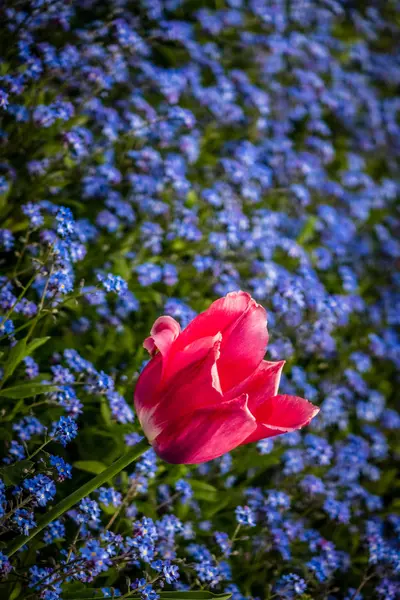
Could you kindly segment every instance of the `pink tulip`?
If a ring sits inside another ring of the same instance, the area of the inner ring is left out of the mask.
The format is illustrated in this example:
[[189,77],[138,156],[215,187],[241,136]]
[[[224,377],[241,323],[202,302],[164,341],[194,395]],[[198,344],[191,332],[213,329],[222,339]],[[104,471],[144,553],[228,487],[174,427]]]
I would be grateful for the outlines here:
[[162,316],[156,320],[144,345],[152,357],[140,376],[136,387],[134,400],[139,420],[146,436],[159,456],[170,463],[181,464],[197,464],[216,458],[238,446],[298,429],[308,424],[319,411],[317,407],[300,397],[277,394],[284,361],[270,362],[263,360],[268,340],[266,311],[245,292],[239,291],[217,300],[204,312],[199,315],[182,331],[179,324],[170,316]]

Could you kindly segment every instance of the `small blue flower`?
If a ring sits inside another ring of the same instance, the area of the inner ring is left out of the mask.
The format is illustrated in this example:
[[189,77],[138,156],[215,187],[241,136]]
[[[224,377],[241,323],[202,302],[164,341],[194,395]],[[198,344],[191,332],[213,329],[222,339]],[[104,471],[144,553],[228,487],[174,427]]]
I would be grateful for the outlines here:
[[135,432],[124,435],[125,436],[125,442],[127,446],[133,446],[140,442],[143,438],[144,437],[139,434]]
[[73,279],[70,273],[60,271],[56,271],[52,273],[49,279],[48,289],[50,293],[53,292],[57,292],[61,294],[67,294],[73,290]]
[[55,440],[59,441],[64,447],[76,437],[78,432],[78,427],[75,421],[69,416],[65,417],[61,416],[58,422],[54,423],[53,426],[52,436],[53,436]]
[[324,494],[326,490],[323,481],[319,478],[310,474],[305,476],[299,484],[302,489],[308,494],[312,496],[319,494]]
[[178,273],[176,268],[175,265],[169,264],[164,264],[163,269],[163,279],[164,283],[168,286],[172,286],[176,284],[178,281]]
[[118,422],[124,424],[133,422],[135,417],[134,413],[132,409],[127,403],[121,394],[117,392],[113,391],[107,393],[107,397],[113,418]]
[[176,298],[169,298],[165,304],[164,308],[165,314],[169,315],[177,319],[181,324],[183,328],[191,321],[196,317],[197,313],[193,309],[180,299]]
[[183,504],[186,504],[193,496],[193,492],[190,483],[182,479],[181,479],[176,482],[175,487],[176,493],[177,491],[180,495],[181,500]]
[[60,365],[55,365],[50,367],[53,374],[53,380],[52,378],[53,383],[58,384],[64,385],[69,383],[73,383],[75,380],[75,376],[70,372],[68,368],[63,367]]
[[9,450],[8,452],[9,456],[3,459],[5,463],[9,464],[16,461],[23,460],[25,457],[25,450],[24,446],[15,440],[12,440],[10,444]]
[[22,206],[22,210],[25,215],[29,218],[30,226],[33,228],[37,228],[44,224],[44,219],[40,212],[40,205],[29,202]]
[[43,537],[43,541],[47,544],[49,544],[56,540],[65,538],[65,526],[61,520],[57,519],[51,523],[45,528]]
[[95,575],[103,571],[107,571],[112,564],[109,556],[106,550],[102,548],[97,540],[89,540],[80,550],[81,556],[93,566]]
[[333,498],[329,497],[325,500],[323,507],[326,512],[330,517],[331,519],[335,520],[340,523],[349,523],[351,516],[350,507],[350,503],[345,501],[339,501]]
[[72,477],[72,466],[66,463],[62,457],[51,455],[50,458],[50,465],[56,469],[58,481],[62,482],[66,479]]
[[113,292],[118,295],[122,294],[127,291],[127,284],[125,280],[120,276],[116,276],[110,273],[106,275],[100,274],[97,275],[98,282],[99,280],[106,292]]
[[138,275],[138,280],[141,286],[148,286],[161,281],[162,277],[162,269],[160,266],[153,263],[145,263],[136,267],[136,271]]
[[11,336],[14,332],[14,325],[13,321],[9,319],[5,321],[1,316],[0,318],[0,335],[4,335],[5,334],[9,336]]
[[256,525],[256,518],[254,513],[252,509],[248,506],[238,506],[235,510],[236,518],[237,522],[241,525],[249,526],[252,527]]
[[35,360],[32,357],[28,356],[24,358],[25,368],[26,366],[25,370],[26,374],[29,379],[33,379],[38,376],[39,372],[39,367]]
[[[6,193],[9,189],[10,186],[8,180],[2,175],[0,175],[0,195],[2,195]],[[1,230],[4,231],[8,231],[6,230]],[[7,235],[6,233],[6,237],[8,237]]]
[[104,598],[116,598],[121,596],[122,595],[119,589],[115,588],[110,588],[102,587],[101,590],[103,594]]
[[276,585],[276,591],[280,598],[291,600],[296,596],[302,595],[307,589],[307,585],[304,579],[293,573],[282,576],[278,581]]
[[306,453],[307,458],[310,460],[311,464],[315,463],[319,465],[329,465],[333,456],[333,449],[325,439],[312,434],[307,434],[304,439],[304,442],[307,448]]
[[[10,231],[6,229],[0,229],[0,247],[1,247],[7,252],[9,252],[14,246],[15,239],[14,236],[11,231]],[[1,194],[1,190],[0,188],[0,192]]]
[[260,440],[257,444],[257,448],[260,454],[262,455],[266,455],[270,453],[273,449],[274,447],[274,440],[270,439],[266,439]]
[[36,526],[36,522],[35,522],[33,513],[25,509],[21,508],[16,510],[14,514],[12,519],[15,524],[18,528],[24,535],[28,535],[29,531]]
[[285,464],[283,471],[284,474],[287,475],[295,474],[301,472],[305,467],[303,453],[303,451],[299,449],[292,449],[287,451],[283,454],[282,458]]
[[177,565],[172,565],[169,560],[165,560],[162,571],[166,581],[169,585],[175,581],[179,578],[179,570]]
[[60,236],[64,238],[70,236],[74,231],[74,218],[72,212],[69,208],[65,207],[60,207],[56,215],[57,227],[57,232]]
[[96,380],[95,384],[99,391],[105,392],[103,391],[112,392],[114,389],[114,380],[108,375],[103,371],[100,371],[100,373],[95,373],[96,379]]
[[97,502],[89,498],[85,498],[81,500],[78,506],[79,510],[77,516],[77,521],[80,523],[87,523],[91,521],[97,522],[100,517],[100,510],[99,506]]
[[222,552],[225,556],[230,556],[232,544],[229,537],[227,533],[223,532],[215,532],[215,539],[220,548]]
[[39,474],[31,478],[27,479],[23,482],[23,486],[28,492],[34,496],[36,501],[40,506],[44,506],[54,497],[56,492],[56,488],[54,482],[48,477],[45,475]]
[[5,91],[0,89],[0,108],[6,109],[8,105],[9,97],[9,96]]
[[12,566],[8,558],[4,553],[0,551],[0,571],[1,575],[5,576],[12,570]]
[[111,487],[107,488],[101,486],[97,491],[99,497],[99,501],[107,506],[111,505],[117,507],[121,505],[122,501],[122,494]]
[[144,600],[158,600],[160,596],[157,593],[153,588],[151,584],[147,584],[141,591],[141,598]]
[[20,439],[25,442],[30,440],[34,436],[39,435],[43,435],[46,429],[39,420],[35,417],[31,416],[27,416],[13,424],[13,429],[17,434]]

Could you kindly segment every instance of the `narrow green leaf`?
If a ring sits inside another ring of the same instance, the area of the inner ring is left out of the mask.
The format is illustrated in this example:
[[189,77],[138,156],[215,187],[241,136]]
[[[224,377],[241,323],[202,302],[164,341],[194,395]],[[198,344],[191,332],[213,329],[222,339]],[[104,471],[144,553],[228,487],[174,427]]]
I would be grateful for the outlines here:
[[21,340],[11,349],[7,360],[4,367],[3,383],[13,374],[16,368],[25,357],[29,355],[37,348],[41,346],[48,341],[51,337],[44,337],[35,339],[27,345],[26,342],[26,338]]
[[[29,408],[28,407],[24,405],[24,401],[25,400],[22,399],[18,400],[14,405],[12,409],[13,410],[7,411],[7,416],[2,420],[5,422],[12,422],[17,414],[21,411],[24,412],[29,412]],[[3,428],[3,432],[5,433],[6,432],[5,428]],[[0,439],[1,437],[1,427],[0,429]]]
[[87,589],[77,592],[64,592],[62,595],[62,600],[90,600],[98,598],[104,598],[104,594],[102,593],[101,589]]
[[[162,592],[159,593],[161,599],[170,600],[229,600],[232,595],[231,593],[221,594],[214,594],[209,591],[186,591],[182,592],[178,591]],[[62,600],[90,600],[101,597],[104,597],[101,589],[87,589],[73,592],[64,592],[62,596]],[[135,600],[136,597],[131,597],[131,600]]]
[[160,592],[160,596],[162,599],[175,600],[229,600],[232,595],[231,593],[221,594],[214,594],[210,592],[206,591],[198,590],[200,591],[174,591]]
[[34,350],[43,345],[50,339],[50,336],[46,336],[48,337],[37,338],[33,340],[27,346],[27,354],[31,354]]
[[7,380],[13,373],[18,365],[23,359],[26,355],[27,348],[26,347],[26,340],[25,338],[21,340],[14,346],[11,349],[6,362],[4,366],[4,370],[3,381]]
[[310,241],[314,235],[316,225],[318,220],[315,216],[310,216],[307,220],[305,224],[296,241],[300,246]]
[[73,466],[78,469],[87,472],[95,474],[99,474],[107,468],[107,465],[99,461],[93,460],[89,460],[85,461],[77,461],[73,463]]
[[111,411],[105,399],[106,398],[102,398],[100,406],[100,412],[105,424],[110,427],[112,424]]
[[28,384],[23,384],[13,387],[0,390],[0,397],[4,397],[8,398],[17,399],[32,397],[41,394],[53,392],[57,391],[59,388],[59,386],[46,384],[36,383],[26,383]]
[[149,449],[149,444],[147,440],[143,440],[129,449],[125,454],[99,474],[94,477],[62,500],[55,506],[40,517],[37,526],[29,532],[27,536],[21,535],[14,539],[9,545],[6,553],[9,557],[16,553],[22,546],[26,544],[53,521],[61,516],[86,496],[120,473],[124,469],[130,465]]
[[214,502],[218,500],[218,490],[213,486],[205,482],[198,480],[190,479],[190,484],[194,492],[195,497],[199,500],[206,500],[210,502]]
[[19,597],[22,587],[21,583],[17,581],[9,597],[9,600],[15,600]]

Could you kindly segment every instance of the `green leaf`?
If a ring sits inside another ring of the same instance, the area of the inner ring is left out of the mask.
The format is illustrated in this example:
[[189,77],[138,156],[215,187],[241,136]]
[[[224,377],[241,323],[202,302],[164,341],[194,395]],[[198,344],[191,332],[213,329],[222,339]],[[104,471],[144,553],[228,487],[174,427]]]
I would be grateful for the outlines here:
[[6,485],[19,485],[23,476],[30,470],[34,463],[28,460],[23,460],[10,465],[0,468],[0,475]]
[[95,474],[99,474],[107,468],[107,465],[99,461],[93,460],[88,460],[86,461],[77,461],[73,463],[74,467],[83,471]]
[[227,495],[224,496],[222,500],[217,502],[218,503],[213,503],[205,507],[204,512],[208,519],[209,518],[224,510],[229,506],[231,498]]
[[7,209],[9,205],[9,202],[8,204],[7,199],[9,195],[11,190],[11,185],[8,190],[3,194],[0,194],[0,215],[6,214],[7,213]]
[[372,493],[379,495],[385,495],[391,487],[392,490],[398,475],[398,472],[396,468],[386,469],[382,472],[379,480],[371,483],[368,487]]
[[[229,600],[232,595],[231,593],[221,594],[216,594],[206,591],[187,591],[183,592],[177,591],[173,591],[169,592],[160,592],[159,594],[161,599],[170,600]],[[82,589],[81,591],[69,592],[64,592],[62,595],[62,600],[90,600],[105,597],[100,589]],[[135,600],[135,596],[130,599]]]
[[0,397],[4,397],[8,398],[17,399],[32,397],[41,394],[54,392],[59,390],[59,386],[46,384],[36,383],[26,383],[28,384],[23,384],[13,387],[0,390]]
[[188,207],[191,207],[197,205],[195,204],[199,204],[199,199],[197,194],[194,190],[190,190],[187,195],[186,198],[186,203]]
[[111,427],[112,423],[111,411],[104,397],[101,400],[100,409],[100,413],[102,417],[105,424],[106,425]]
[[101,589],[84,589],[74,592],[62,592],[62,600],[89,600],[97,598],[104,598],[104,595]]
[[48,525],[68,511],[81,500],[103,485],[117,475],[123,470],[128,467],[146,452],[149,450],[149,442],[144,439],[131,448],[122,456],[99,474],[95,476],[64,498],[49,510],[45,512],[38,518],[36,527],[31,529],[28,535],[20,535],[13,539],[7,547],[6,553],[9,557],[16,553],[21,547],[29,542]]
[[4,369],[3,382],[9,378],[14,372],[16,368],[19,364],[25,357],[29,355],[37,348],[41,346],[48,341],[51,337],[45,337],[41,338],[38,338],[27,344],[25,338],[21,340],[11,349],[7,360],[5,364]]
[[[104,594],[100,591],[88,590],[89,591],[84,591],[77,595],[66,593],[62,595],[61,600],[93,600],[101,598],[105,598]],[[140,600],[140,596],[129,596],[129,600]],[[118,598],[115,595],[114,598]]]
[[[3,420],[3,422],[12,422],[17,414],[21,411],[22,412],[29,412],[29,406],[25,406],[24,401],[23,399],[19,399],[14,405],[12,409],[7,411],[7,415]],[[5,439],[3,434],[6,434],[6,429],[4,428],[0,428],[0,439]]]
[[197,500],[206,500],[210,502],[214,502],[218,500],[218,490],[213,486],[205,482],[198,480],[190,479],[190,483],[193,490],[195,496]]
[[19,597],[22,587],[22,586],[20,582],[17,582],[14,587],[9,597],[9,600],[15,600]]
[[305,224],[296,241],[300,246],[308,242],[312,239],[314,235],[315,229],[318,220],[315,216],[310,216],[307,220]]
[[400,513],[400,498],[399,498],[397,499],[396,499],[390,504],[389,509],[390,512]]
[[183,592],[176,591],[160,592],[159,596],[163,599],[174,600],[213,600],[211,599],[220,600],[229,600],[232,595],[231,593],[221,594],[214,594],[210,592],[201,590],[199,591],[181,591]]
[[27,346],[27,354],[31,354],[34,350],[43,345],[50,339],[50,336],[46,336],[48,337],[37,338],[33,340]]
[[3,381],[7,380],[13,373],[16,368],[26,355],[27,348],[26,345],[26,339],[24,338],[17,343],[10,351],[8,358],[4,366],[4,370]]

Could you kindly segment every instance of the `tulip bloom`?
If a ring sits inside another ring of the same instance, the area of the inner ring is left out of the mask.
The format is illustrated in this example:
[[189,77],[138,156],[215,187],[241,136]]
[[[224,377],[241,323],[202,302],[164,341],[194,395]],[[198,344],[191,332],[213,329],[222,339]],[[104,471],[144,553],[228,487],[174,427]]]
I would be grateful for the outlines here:
[[199,315],[182,331],[179,324],[170,316],[162,316],[156,320],[144,345],[152,357],[141,374],[137,383],[134,399],[136,411],[145,434],[159,456],[168,462],[178,464],[197,464],[216,458],[238,446],[298,429],[308,424],[319,411],[313,404],[299,397],[277,394],[284,361],[274,362],[263,361],[268,341],[266,311],[246,293],[239,291],[217,300],[204,312]]

